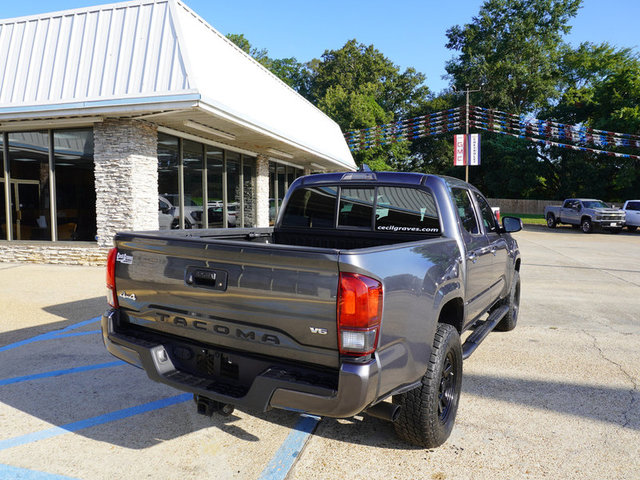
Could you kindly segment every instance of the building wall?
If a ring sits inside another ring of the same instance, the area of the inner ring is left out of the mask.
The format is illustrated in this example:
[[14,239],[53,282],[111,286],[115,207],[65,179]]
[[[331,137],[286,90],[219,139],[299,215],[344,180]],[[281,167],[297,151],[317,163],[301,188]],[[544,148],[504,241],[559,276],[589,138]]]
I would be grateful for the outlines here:
[[157,126],[144,121],[123,119],[108,119],[94,126],[94,152],[97,224],[97,240],[99,246],[105,247],[113,245],[113,235],[120,230],[155,230],[159,229],[158,218],[158,205]]

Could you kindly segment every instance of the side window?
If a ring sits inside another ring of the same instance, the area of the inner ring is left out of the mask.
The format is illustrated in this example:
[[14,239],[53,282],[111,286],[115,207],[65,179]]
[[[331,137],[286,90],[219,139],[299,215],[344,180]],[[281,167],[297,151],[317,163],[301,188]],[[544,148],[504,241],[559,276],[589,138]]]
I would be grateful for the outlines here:
[[364,227],[371,229],[373,213],[374,188],[369,187],[359,188],[348,188],[342,187],[340,197],[340,204],[338,216],[338,226],[345,227]]
[[483,197],[479,195],[474,192],[474,195],[479,205],[483,223],[486,231],[489,232],[496,232],[496,223],[494,215],[492,210],[489,204]]
[[301,188],[295,191],[290,198],[282,219],[282,227],[333,228],[337,191],[336,187],[312,187],[310,188]]
[[636,211],[640,211],[640,202],[629,202],[628,206],[627,204],[627,209],[630,210]]
[[407,233],[440,234],[440,224],[437,209],[433,196],[427,191],[403,187],[382,186],[378,188],[377,197],[375,231],[382,231]]
[[457,209],[457,211],[463,227],[466,231],[472,234],[479,234],[480,232],[474,209],[468,191],[464,189],[454,188],[453,190],[453,194]]

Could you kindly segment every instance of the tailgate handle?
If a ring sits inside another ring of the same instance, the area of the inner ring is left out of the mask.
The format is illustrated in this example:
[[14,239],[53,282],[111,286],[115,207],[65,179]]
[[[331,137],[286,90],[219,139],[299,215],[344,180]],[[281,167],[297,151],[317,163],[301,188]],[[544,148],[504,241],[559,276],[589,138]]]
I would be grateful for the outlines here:
[[200,288],[204,288],[222,291],[226,290],[227,284],[227,272],[219,270],[215,270],[196,267],[187,267],[185,274],[185,283],[189,286]]

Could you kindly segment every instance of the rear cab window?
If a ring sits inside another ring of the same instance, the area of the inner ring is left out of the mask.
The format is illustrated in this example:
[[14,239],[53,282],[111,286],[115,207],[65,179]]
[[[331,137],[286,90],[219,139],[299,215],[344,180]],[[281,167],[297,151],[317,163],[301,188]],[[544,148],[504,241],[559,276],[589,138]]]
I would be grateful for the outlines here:
[[408,186],[382,185],[373,187],[367,186],[338,186],[302,187],[293,192],[287,204],[280,226],[286,228],[290,227],[333,228],[340,230],[359,230],[365,232],[373,232],[395,234],[410,234],[436,236],[441,234],[441,226],[436,203],[430,191]]

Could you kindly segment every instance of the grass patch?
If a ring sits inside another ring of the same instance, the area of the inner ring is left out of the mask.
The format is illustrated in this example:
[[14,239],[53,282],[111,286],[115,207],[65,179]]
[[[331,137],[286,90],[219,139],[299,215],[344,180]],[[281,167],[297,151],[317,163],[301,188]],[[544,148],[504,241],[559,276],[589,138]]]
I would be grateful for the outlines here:
[[521,214],[505,213],[501,216],[511,216],[516,217],[521,219],[524,224],[546,225],[546,221],[544,215],[532,214]]

